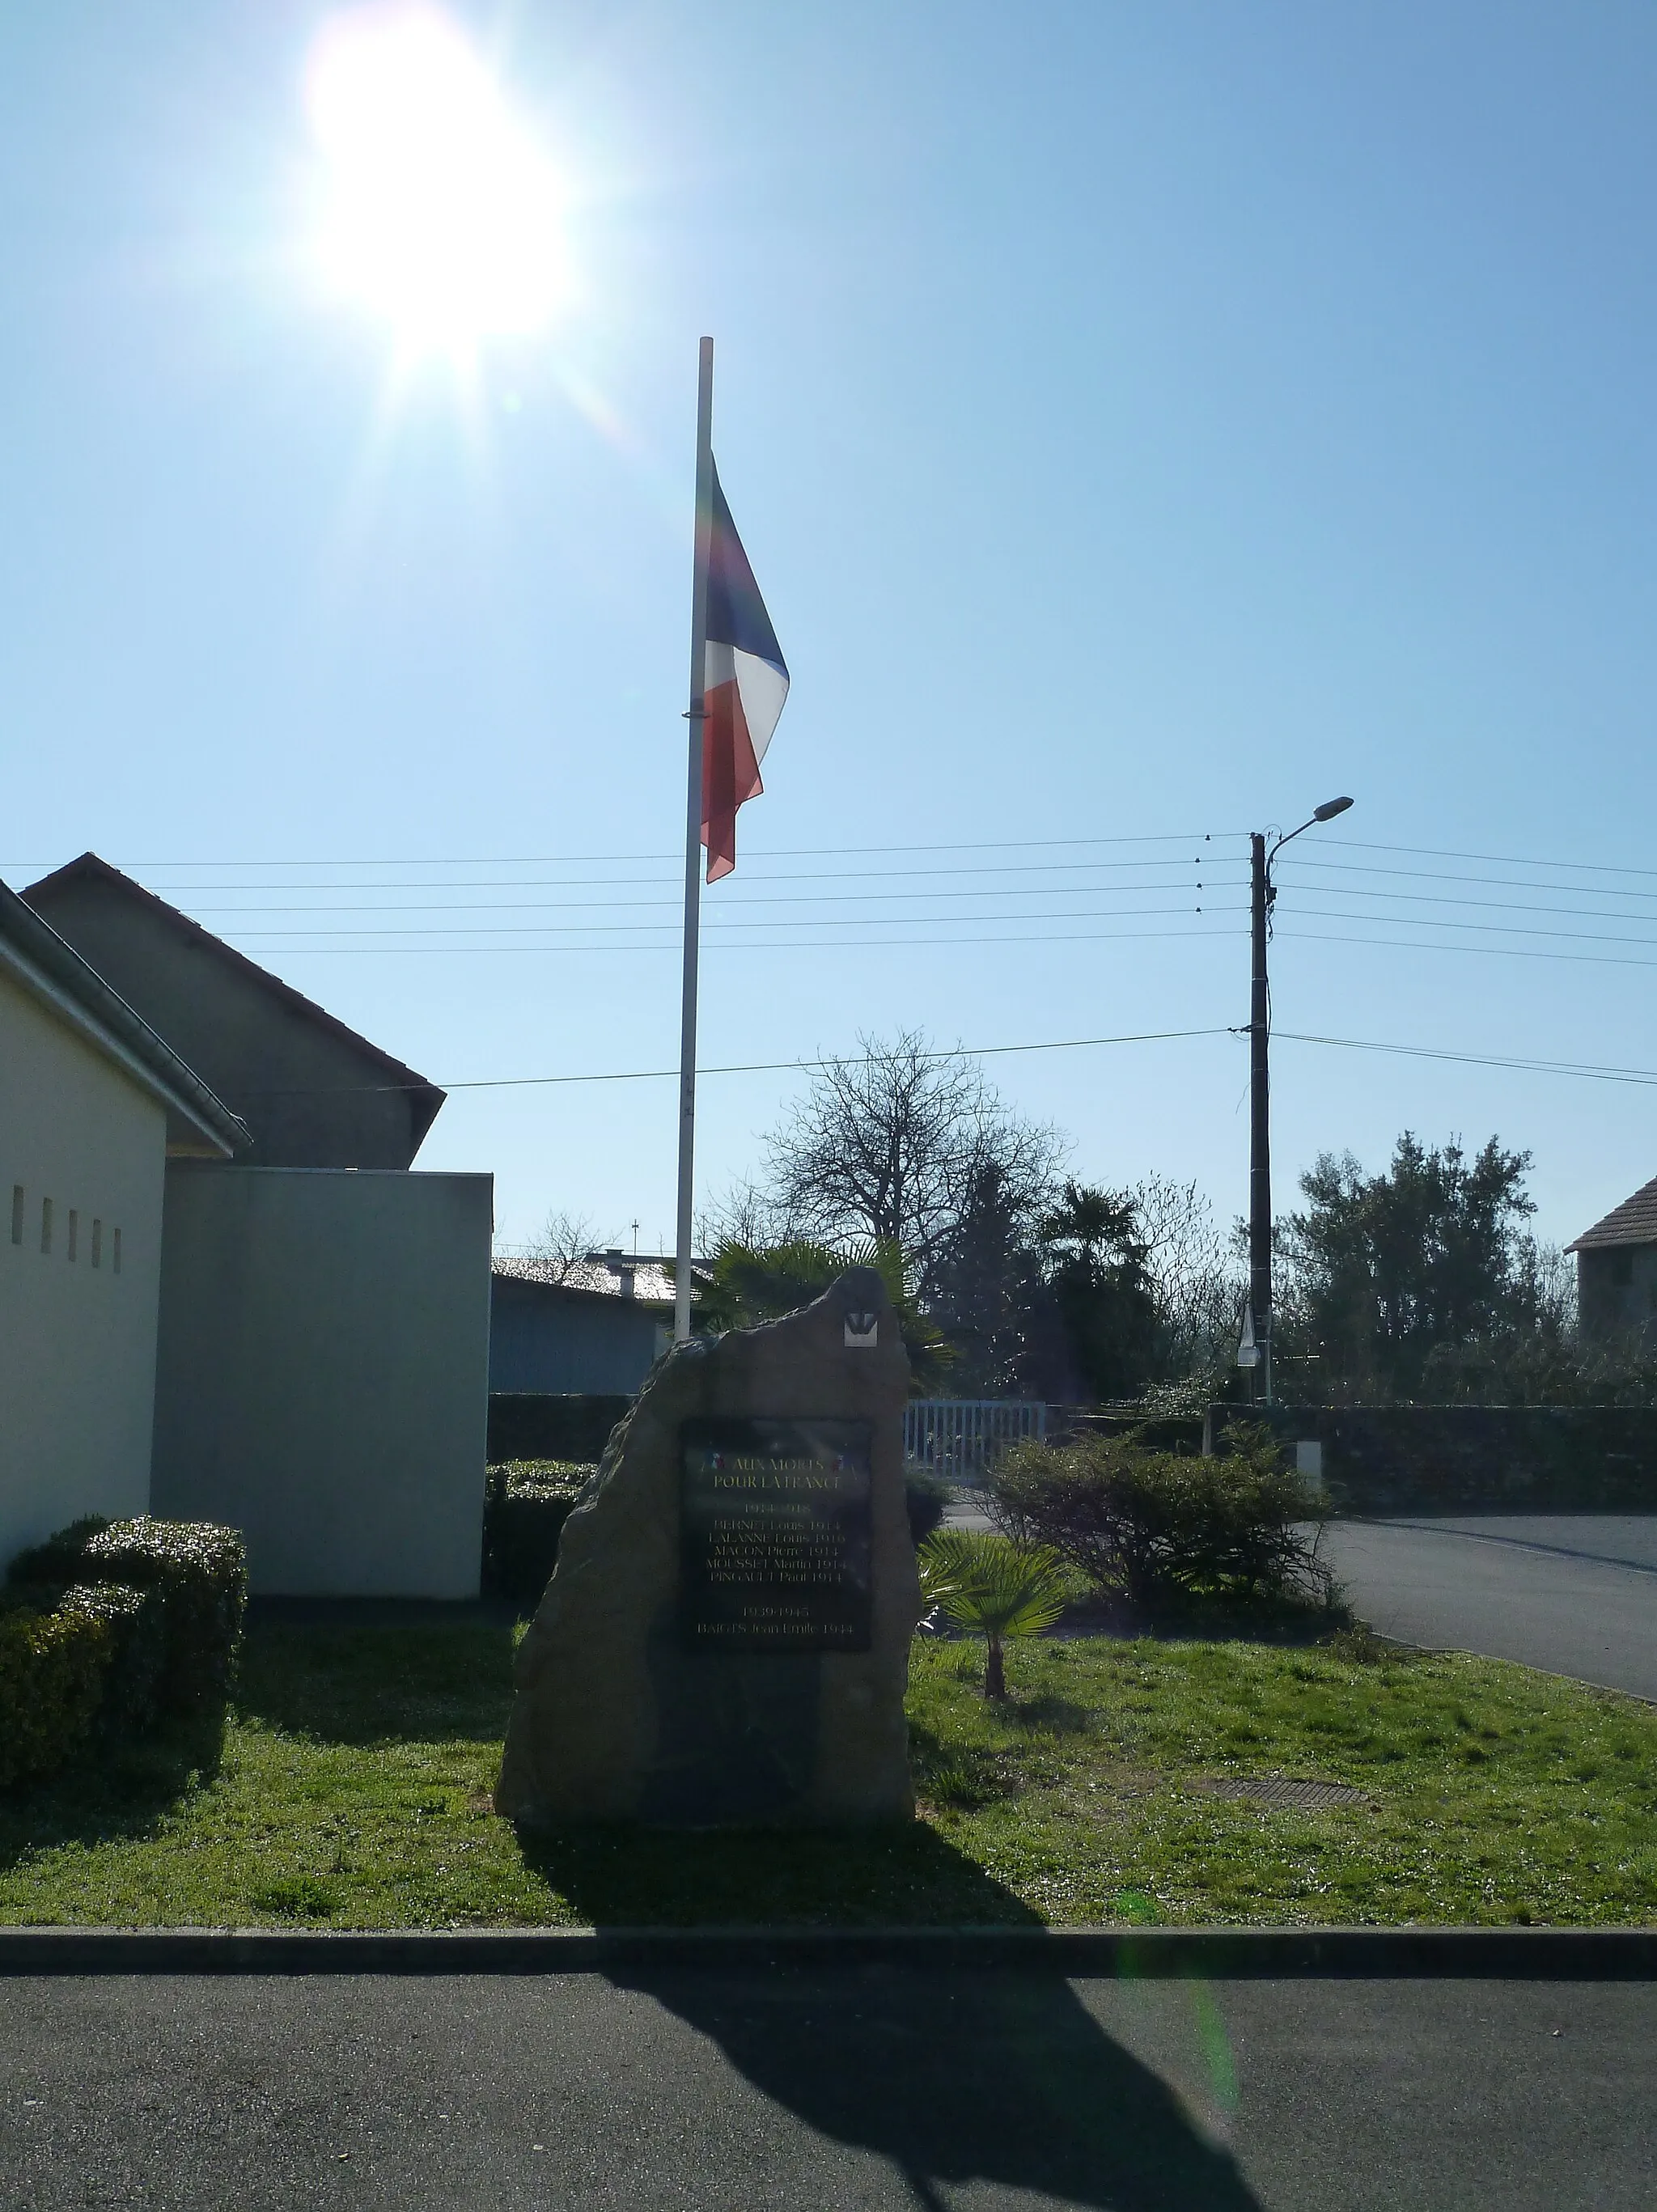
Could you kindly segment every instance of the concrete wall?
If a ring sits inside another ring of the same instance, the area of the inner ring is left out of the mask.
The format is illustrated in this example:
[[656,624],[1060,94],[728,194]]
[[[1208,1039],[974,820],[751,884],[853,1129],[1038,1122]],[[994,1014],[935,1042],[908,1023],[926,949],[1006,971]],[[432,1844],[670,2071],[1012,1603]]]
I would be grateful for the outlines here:
[[655,1359],[671,1340],[671,1332],[658,1312],[631,1299],[498,1274],[493,1279],[489,1386],[494,1393],[632,1395],[640,1388]]
[[[0,1569],[20,1549],[87,1512],[119,1516],[148,1510],[167,1117],[160,1103],[14,979],[0,972]],[[42,1250],[42,1206],[52,1206],[50,1250]],[[116,1231],[120,1232],[120,1269],[114,1268]]]
[[153,1490],[156,1513],[228,1522],[246,1534],[251,1586],[257,1593],[470,1597],[478,1590],[486,1431],[492,1178],[487,1176],[261,1169],[176,1162],[167,1170]]

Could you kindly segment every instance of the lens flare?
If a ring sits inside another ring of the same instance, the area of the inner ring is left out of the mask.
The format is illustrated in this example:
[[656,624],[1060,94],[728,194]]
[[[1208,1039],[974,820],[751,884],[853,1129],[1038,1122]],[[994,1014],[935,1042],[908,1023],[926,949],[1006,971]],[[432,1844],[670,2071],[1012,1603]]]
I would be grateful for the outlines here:
[[571,278],[563,232],[564,196],[555,168],[458,25],[428,0],[376,0],[331,18],[317,33],[306,65],[306,107],[319,161],[320,217],[314,245],[319,269],[329,287],[391,325],[406,345],[464,350],[489,337],[528,333],[543,326],[568,296]]

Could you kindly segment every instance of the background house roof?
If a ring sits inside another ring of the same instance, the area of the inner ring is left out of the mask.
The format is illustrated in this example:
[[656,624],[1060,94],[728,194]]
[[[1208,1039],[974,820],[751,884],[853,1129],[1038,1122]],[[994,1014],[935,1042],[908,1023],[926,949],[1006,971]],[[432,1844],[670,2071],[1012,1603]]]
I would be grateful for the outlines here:
[[252,1130],[252,1164],[406,1168],[445,1100],[443,1091],[97,855],[88,852],[27,887],[21,896],[164,1034],[173,1036],[222,1095],[232,1100]]
[[[501,1277],[592,1297],[628,1299],[633,1304],[671,1310],[674,1302],[674,1285],[671,1273],[659,1258],[623,1254],[598,1255],[569,1263],[497,1253],[493,1263],[494,1273]],[[633,1279],[630,1292],[626,1285],[628,1274]]]
[[149,1079],[167,1107],[169,1149],[198,1149],[203,1138],[212,1150],[230,1154],[250,1145],[250,1132],[202,1079],[84,958],[19,896],[0,883],[0,943],[14,955],[8,966],[38,989],[40,979],[77,1011],[104,1046]]
[[1657,1178],[1652,1179],[1566,1248],[1570,1251],[1607,1247],[1657,1243]]

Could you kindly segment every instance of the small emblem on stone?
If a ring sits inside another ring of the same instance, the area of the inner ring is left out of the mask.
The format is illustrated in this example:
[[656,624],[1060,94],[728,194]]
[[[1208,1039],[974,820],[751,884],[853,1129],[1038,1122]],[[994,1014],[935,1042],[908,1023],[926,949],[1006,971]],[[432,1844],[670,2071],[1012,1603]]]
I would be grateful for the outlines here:
[[844,1341],[847,1346],[874,1347],[877,1342],[878,1314],[871,1311],[849,1311],[845,1315]]

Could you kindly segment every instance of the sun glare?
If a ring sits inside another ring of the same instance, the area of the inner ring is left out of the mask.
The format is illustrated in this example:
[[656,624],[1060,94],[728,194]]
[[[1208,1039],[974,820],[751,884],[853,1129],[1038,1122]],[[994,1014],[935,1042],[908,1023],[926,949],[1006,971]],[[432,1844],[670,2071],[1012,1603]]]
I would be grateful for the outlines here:
[[316,35],[305,76],[307,114],[323,168],[317,256],[326,284],[391,325],[404,344],[418,349],[466,351],[489,337],[526,333],[543,325],[568,293],[559,176],[459,26],[428,0],[376,0],[332,17]]

